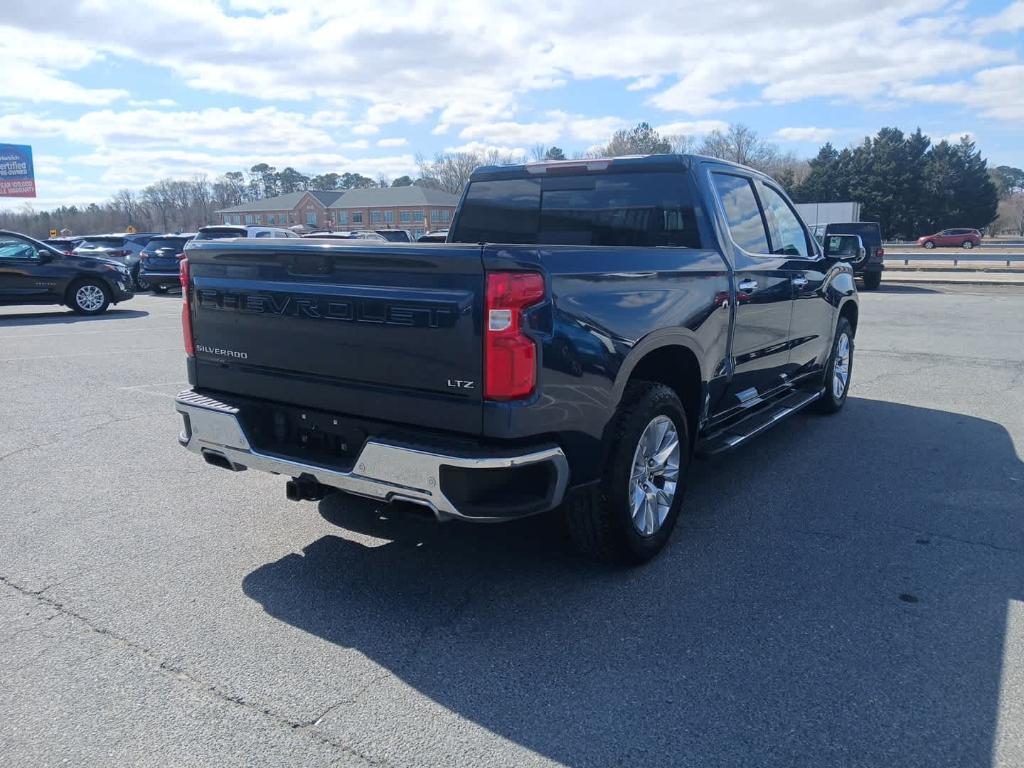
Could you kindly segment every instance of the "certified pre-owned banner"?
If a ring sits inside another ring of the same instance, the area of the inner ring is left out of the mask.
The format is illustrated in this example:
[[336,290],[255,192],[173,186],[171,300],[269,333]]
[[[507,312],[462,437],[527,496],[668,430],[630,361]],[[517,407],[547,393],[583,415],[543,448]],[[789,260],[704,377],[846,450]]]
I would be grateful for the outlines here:
[[35,197],[36,194],[31,146],[26,145],[0,144],[0,197]]

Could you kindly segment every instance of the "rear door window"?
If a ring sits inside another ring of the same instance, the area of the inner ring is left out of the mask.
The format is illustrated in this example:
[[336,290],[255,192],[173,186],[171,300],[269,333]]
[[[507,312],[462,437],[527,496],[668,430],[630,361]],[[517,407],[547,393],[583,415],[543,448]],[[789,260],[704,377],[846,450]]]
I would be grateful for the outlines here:
[[608,173],[472,182],[463,204],[452,242],[494,242],[499,243],[701,248],[701,241],[695,210],[686,175],[681,173]]
[[83,249],[96,249],[100,248],[107,249],[119,249],[124,247],[124,238],[88,238],[81,243],[79,247]]
[[764,220],[750,178],[724,173],[712,173],[713,181],[727,221],[732,240],[745,251],[756,254],[767,254],[769,250],[767,233]]
[[154,238],[147,244],[146,251],[153,252],[166,249],[175,251],[175,253],[180,252],[188,240],[183,238]]

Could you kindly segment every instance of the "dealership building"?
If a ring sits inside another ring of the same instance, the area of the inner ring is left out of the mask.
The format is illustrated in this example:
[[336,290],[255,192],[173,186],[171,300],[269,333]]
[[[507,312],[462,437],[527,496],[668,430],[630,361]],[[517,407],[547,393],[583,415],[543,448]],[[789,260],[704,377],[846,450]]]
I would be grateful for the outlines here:
[[216,211],[225,224],[265,225],[290,227],[300,225],[310,229],[346,230],[351,229],[406,229],[417,237],[424,232],[448,228],[458,202],[458,197],[444,191],[416,186],[356,189],[344,191],[303,191],[252,201]]

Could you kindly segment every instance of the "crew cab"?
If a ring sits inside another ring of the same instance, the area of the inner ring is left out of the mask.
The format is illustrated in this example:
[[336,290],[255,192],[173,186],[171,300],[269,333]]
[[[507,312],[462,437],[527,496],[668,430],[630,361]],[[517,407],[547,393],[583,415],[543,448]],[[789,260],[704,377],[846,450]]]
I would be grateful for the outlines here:
[[132,278],[128,267],[117,261],[75,253],[67,253],[23,234],[0,230],[0,305],[29,305],[63,304],[82,315],[95,315],[104,312],[110,305],[132,298]]
[[351,244],[301,240],[193,240],[182,263],[184,339],[190,388],[175,399],[184,424],[178,441],[212,465],[234,471],[250,468],[284,475],[288,498],[316,500],[332,489],[387,502],[408,501],[428,508],[440,519],[495,522],[557,509],[577,547],[596,558],[637,564],[662,549],[680,515],[690,458],[728,452],[809,405],[829,414],[843,408],[849,389],[859,305],[850,261],[865,257],[859,236],[832,235],[819,247],[777,183],[749,168],[699,156],[657,155],[478,168],[465,190],[445,244]]

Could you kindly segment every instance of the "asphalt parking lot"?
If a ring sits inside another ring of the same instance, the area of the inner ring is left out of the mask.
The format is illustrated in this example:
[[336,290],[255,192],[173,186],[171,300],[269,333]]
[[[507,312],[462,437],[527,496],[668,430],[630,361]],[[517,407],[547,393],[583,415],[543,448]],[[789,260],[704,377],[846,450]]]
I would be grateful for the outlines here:
[[500,526],[446,525],[360,501],[287,502],[281,478],[211,468],[177,446],[172,396],[185,385],[177,297],[141,296],[93,320],[56,308],[0,309],[0,765],[74,765],[675,766],[1022,766],[1024,753],[1024,286],[884,286],[864,295],[850,401],[837,417],[801,415],[725,459],[696,465],[683,518],[663,556],[638,570],[609,570],[567,555],[545,519]]

